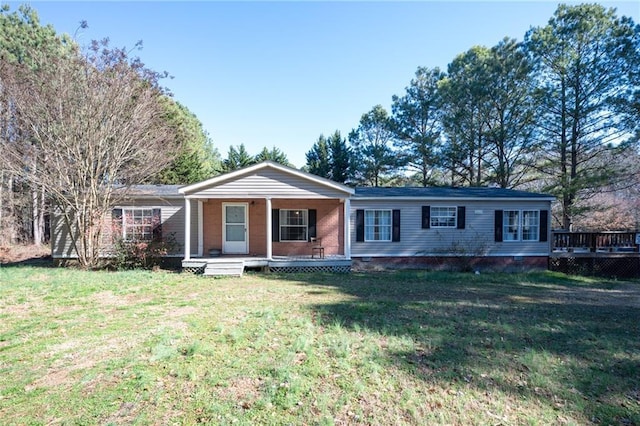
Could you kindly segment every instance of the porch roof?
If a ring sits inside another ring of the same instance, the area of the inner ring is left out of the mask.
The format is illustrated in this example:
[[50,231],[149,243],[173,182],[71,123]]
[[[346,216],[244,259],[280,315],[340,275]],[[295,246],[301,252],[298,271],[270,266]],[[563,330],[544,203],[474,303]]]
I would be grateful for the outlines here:
[[348,198],[354,195],[354,189],[336,182],[269,161],[260,163],[181,188],[177,190],[187,198],[293,198],[299,199],[312,198]]

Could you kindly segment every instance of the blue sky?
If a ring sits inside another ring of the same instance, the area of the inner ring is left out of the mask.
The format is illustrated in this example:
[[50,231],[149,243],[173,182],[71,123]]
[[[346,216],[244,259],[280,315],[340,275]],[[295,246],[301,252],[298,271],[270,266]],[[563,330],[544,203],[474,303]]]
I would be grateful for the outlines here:
[[[178,100],[198,116],[224,159],[230,146],[244,143],[251,154],[257,154],[264,146],[281,148],[296,167],[305,165],[305,155],[321,133],[328,135],[339,129],[345,138],[349,131],[357,126],[361,115],[379,103],[389,110],[393,94],[401,95],[419,66],[445,68],[454,57],[475,45],[493,46],[505,36],[521,40],[529,27],[545,25],[557,7],[557,3],[544,1],[528,2],[431,2],[159,2],[31,2],[44,24],[51,24],[60,33],[75,34],[80,44],[87,44],[93,39],[110,38],[113,45],[131,47],[141,39],[145,48],[136,54],[152,69],[169,72],[174,78],[164,82]],[[619,9],[617,14],[631,16],[636,23],[640,22],[640,1],[618,2],[609,1],[600,3]],[[80,20],[87,20],[89,28],[76,33]],[[9,2],[13,10],[21,3]]]

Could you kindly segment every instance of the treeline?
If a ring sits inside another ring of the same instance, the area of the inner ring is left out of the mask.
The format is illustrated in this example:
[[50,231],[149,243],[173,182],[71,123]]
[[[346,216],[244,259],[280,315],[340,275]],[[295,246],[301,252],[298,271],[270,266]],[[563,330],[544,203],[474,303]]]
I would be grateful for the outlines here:
[[[554,226],[611,229],[637,228],[640,223],[638,139],[640,135],[640,27],[630,18],[617,16],[614,10],[591,4],[559,7],[546,26],[530,29],[521,42],[508,38],[490,48],[476,46],[454,58],[445,71],[420,67],[402,95],[392,97],[391,112],[378,105],[362,115],[359,124],[347,135],[320,136],[307,154],[306,171],[351,185],[385,186],[446,185],[468,186],[491,185],[547,192],[558,197]],[[0,11],[0,239],[0,244],[46,241],[51,205],[64,206],[70,213],[64,220],[80,229],[73,242],[86,267],[94,264],[100,235],[99,219],[113,204],[127,195],[128,185],[143,183],[189,184],[267,159],[289,165],[286,155],[277,146],[249,155],[244,145],[232,146],[223,160],[197,117],[173,98],[160,82],[168,75],[150,70],[128,50],[111,48],[107,39],[79,47],[70,36],[57,34],[52,26],[41,26],[36,11],[24,5],[13,13],[5,5]]]
[[594,227],[594,218],[585,214],[603,207],[603,200],[613,198],[612,206],[624,204],[632,208],[624,213],[628,220],[611,220],[605,213],[595,226],[607,229],[614,223],[617,228],[636,228],[640,223],[638,215],[638,181],[640,177],[638,142],[640,131],[640,26],[627,17],[618,17],[614,10],[593,3],[574,6],[560,5],[546,26],[529,29],[521,42],[507,38],[492,47],[475,46],[454,58],[445,71],[419,67],[402,96],[392,96],[391,113],[378,104],[363,115],[357,127],[345,139],[337,132],[327,139],[322,134],[307,154],[306,171],[349,184],[371,186],[418,185],[492,186],[533,190],[557,196],[554,226],[568,229],[573,226]]

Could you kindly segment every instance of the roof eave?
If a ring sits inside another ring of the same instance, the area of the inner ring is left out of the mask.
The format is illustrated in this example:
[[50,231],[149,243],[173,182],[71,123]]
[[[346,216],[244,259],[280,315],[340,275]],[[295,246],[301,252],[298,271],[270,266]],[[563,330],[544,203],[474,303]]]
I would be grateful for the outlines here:
[[351,200],[356,201],[360,200],[367,201],[393,200],[404,201],[418,201],[423,200],[427,201],[446,200],[475,201],[492,200],[515,201],[521,201],[525,200],[532,201],[553,201],[557,198],[544,196],[538,197],[493,197],[489,196],[481,197],[469,197],[435,196],[356,196]]
[[163,195],[157,194],[159,195],[147,194],[140,195],[134,194],[127,194],[122,198],[128,199],[132,198],[139,199],[181,199],[181,200],[185,198],[184,196],[180,194],[168,195]]

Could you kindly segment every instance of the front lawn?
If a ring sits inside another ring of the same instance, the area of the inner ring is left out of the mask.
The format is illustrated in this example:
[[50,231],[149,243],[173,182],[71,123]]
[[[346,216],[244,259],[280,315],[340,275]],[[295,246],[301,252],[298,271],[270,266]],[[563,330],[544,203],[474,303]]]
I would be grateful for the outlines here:
[[69,269],[0,266],[0,417],[2,424],[196,424],[505,424],[640,424],[640,283],[593,280],[547,273],[523,275],[484,275],[411,272],[352,274],[246,275],[242,278],[214,279],[162,272],[85,272]]

